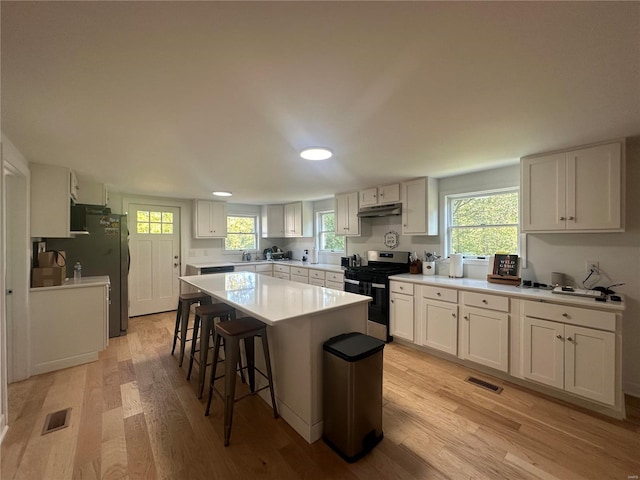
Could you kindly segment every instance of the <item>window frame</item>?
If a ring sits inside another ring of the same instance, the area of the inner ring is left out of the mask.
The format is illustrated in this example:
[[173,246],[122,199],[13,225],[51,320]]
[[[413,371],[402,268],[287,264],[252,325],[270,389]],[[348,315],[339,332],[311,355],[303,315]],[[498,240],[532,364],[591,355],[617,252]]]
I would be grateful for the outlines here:
[[[336,214],[335,209],[327,209],[325,210],[320,210],[315,212],[316,216],[315,246],[318,253],[329,254],[333,254],[340,255],[346,253],[346,238],[342,236],[344,246],[342,250],[328,249],[321,249],[321,237],[322,233],[328,233],[329,231],[322,230],[322,217],[327,214],[334,214],[334,223],[336,220]],[[332,233],[335,235],[335,229]]]
[[[228,218],[253,218],[254,222],[255,230],[253,234],[255,238],[255,248],[251,249],[227,249],[227,238],[231,235],[235,235],[242,234],[239,232],[229,232],[227,227],[227,234],[223,241],[223,253],[235,253],[247,251],[253,253],[258,252],[260,248],[260,234],[259,236],[260,226],[259,222],[261,217],[257,214],[244,213],[232,214],[227,213],[225,220],[228,226]],[[248,233],[241,233],[245,235]]]
[[[520,207],[521,199],[519,186],[511,186],[502,188],[482,190],[478,191],[454,193],[445,195],[444,236],[444,254],[446,258],[453,253],[452,246],[452,229],[457,228],[452,225],[453,221],[452,217],[453,213],[452,205],[452,201],[463,198],[477,198],[497,195],[502,194],[516,193],[518,204],[518,221],[514,224],[509,223],[503,224],[491,224],[487,226],[516,226],[516,231],[517,251],[508,253],[515,253],[524,258],[524,243],[520,229]],[[471,260],[471,262],[481,264],[488,264],[490,253],[486,256],[474,255],[464,255],[465,260]],[[478,225],[477,229],[483,226]],[[477,227],[464,227],[467,228],[475,228]]]

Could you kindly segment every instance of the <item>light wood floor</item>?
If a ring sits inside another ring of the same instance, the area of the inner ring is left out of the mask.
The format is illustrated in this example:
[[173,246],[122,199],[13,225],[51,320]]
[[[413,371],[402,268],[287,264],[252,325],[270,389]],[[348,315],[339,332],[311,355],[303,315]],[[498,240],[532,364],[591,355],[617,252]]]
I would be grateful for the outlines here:
[[[268,406],[256,396],[237,403],[230,447],[222,446],[222,402],[216,397],[210,417],[203,417],[204,405],[194,394],[195,383],[185,381],[187,362],[179,369],[176,358],[169,355],[173,324],[173,312],[131,319],[129,335],[112,340],[97,362],[35,377],[9,386],[10,429],[1,449],[1,479],[21,479],[206,479],[426,479],[497,478],[512,479],[637,478],[640,473],[640,401],[629,398],[629,420],[622,422],[593,414],[484,375],[476,375],[502,385],[504,390],[499,396],[464,381],[470,370],[396,344],[388,344],[384,351],[384,439],[367,457],[348,465],[321,441],[310,446],[281,419],[275,420]],[[40,436],[46,413],[72,406],[71,427]]]

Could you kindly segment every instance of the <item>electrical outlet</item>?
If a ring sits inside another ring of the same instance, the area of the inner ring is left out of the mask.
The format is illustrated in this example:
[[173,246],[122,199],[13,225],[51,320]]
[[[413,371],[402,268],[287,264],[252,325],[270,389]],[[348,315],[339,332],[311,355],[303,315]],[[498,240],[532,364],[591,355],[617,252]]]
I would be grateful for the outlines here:
[[590,274],[593,270],[594,274],[599,274],[599,262],[594,260],[587,260],[585,264],[585,274]]

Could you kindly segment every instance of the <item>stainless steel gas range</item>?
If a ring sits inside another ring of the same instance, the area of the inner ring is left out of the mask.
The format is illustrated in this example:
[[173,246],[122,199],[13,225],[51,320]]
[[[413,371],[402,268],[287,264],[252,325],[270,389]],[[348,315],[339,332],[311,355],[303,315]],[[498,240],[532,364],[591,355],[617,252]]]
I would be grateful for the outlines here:
[[409,272],[409,252],[379,251],[367,251],[367,265],[356,267],[346,267],[344,276],[345,286],[344,290],[353,293],[369,296],[373,299],[369,304],[368,311],[367,334],[385,341],[393,341],[389,333],[389,276]]

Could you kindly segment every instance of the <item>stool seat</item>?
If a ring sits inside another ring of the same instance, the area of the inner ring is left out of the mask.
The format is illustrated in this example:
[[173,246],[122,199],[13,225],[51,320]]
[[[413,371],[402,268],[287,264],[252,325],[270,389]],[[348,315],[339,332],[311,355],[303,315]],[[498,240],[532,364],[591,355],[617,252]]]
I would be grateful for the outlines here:
[[196,308],[196,315],[202,316],[209,315],[215,317],[221,315],[228,315],[236,311],[234,308],[226,304],[222,303],[212,303],[210,304],[202,305]]
[[[244,341],[247,366],[243,368],[240,363],[240,372],[246,369],[248,374],[250,394],[254,394],[261,390],[269,388],[270,392],[274,418],[278,418],[278,414],[274,391],[267,334],[266,324],[252,317],[243,317],[225,322],[221,322],[215,325],[215,341],[213,363],[210,380],[209,395],[205,415],[209,414],[213,392],[220,394],[224,401],[224,444],[228,447],[230,439],[234,403],[243,398],[235,399],[236,364],[240,354],[240,340]],[[224,340],[226,357],[225,361],[225,390],[223,396],[215,387],[215,380],[222,377],[216,377],[220,346]],[[262,341],[262,347],[265,358],[266,373],[259,370],[255,365],[254,337],[260,336]],[[256,371],[266,379],[269,385],[255,389],[255,375]]]
[[265,329],[265,324],[262,322],[252,317],[243,317],[230,322],[218,323],[215,327],[216,332],[224,336],[239,337],[252,336]]
[[193,293],[183,293],[179,295],[178,304],[176,311],[176,318],[174,332],[173,343],[171,353],[173,356],[176,346],[177,340],[180,339],[180,349],[179,366],[181,367],[183,362],[185,350],[186,342],[190,341],[187,337],[189,316],[191,305],[198,303],[201,305],[211,303],[211,297],[205,293],[199,292],[195,292]]

